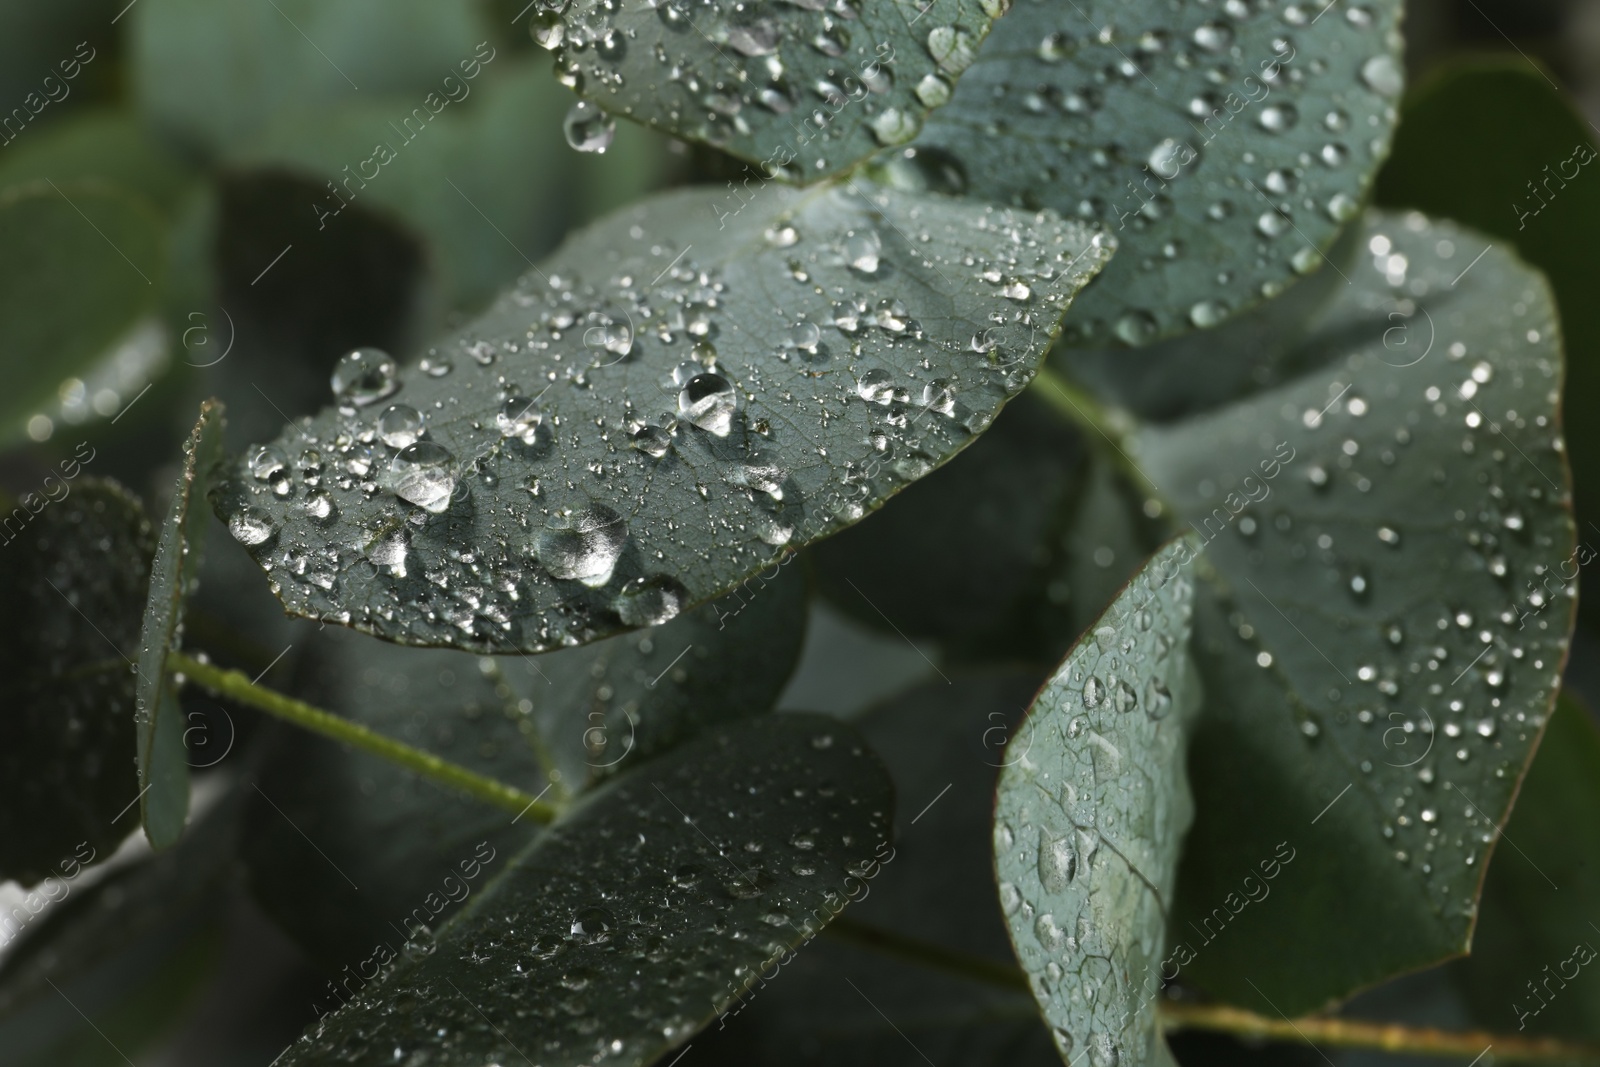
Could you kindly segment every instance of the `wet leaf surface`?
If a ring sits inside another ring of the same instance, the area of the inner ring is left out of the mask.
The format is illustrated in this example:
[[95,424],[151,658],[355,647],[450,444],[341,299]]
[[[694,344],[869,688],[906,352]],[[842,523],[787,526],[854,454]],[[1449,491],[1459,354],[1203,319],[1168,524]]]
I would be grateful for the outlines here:
[[183,465],[150,570],[149,594],[140,635],[135,711],[137,729],[141,813],[146,836],[154,848],[168,847],[181,837],[188,809],[189,786],[183,722],[177,699],[177,684],[166,668],[166,655],[177,648],[181,638],[184,604],[197,581],[203,537],[210,519],[204,500],[221,459],[223,412],[220,403],[207,400],[185,445]]
[[599,1054],[621,1064],[642,1065],[685,1041],[738,993],[846,904],[856,873],[887,853],[893,791],[886,771],[850,727],[824,716],[785,714],[724,727],[600,789],[511,861],[511,868],[439,933],[436,945],[416,945],[389,975],[311,1031],[285,1055],[285,1065],[334,1062],[379,1064],[422,1047],[439,1067],[513,1061],[531,1053],[546,1065],[589,1063]]
[[[1192,759],[1199,816],[1190,837],[1173,928],[1193,940],[1198,957],[1184,976],[1258,1012],[1304,1013],[1367,984],[1466,951],[1483,871],[1516,787],[1554,701],[1572,624],[1575,534],[1557,412],[1562,356],[1550,292],[1541,277],[1474,232],[1417,215],[1374,214],[1365,221],[1364,255],[1309,342],[1343,352],[1298,379],[1213,413],[1136,434],[1129,454],[1185,523],[1206,540],[1210,578],[1198,600],[1197,651],[1208,695]],[[1280,847],[1296,854],[1266,902],[1231,914],[1224,899]]]
[[1194,592],[1191,564],[1199,540],[1191,535],[1157,552],[1058,668],[1009,742],[996,793],[994,836],[995,874],[1013,945],[1065,1063],[1087,1054],[1092,1061],[1140,1066],[1171,1063],[1155,1015],[1166,962],[1166,925],[1176,880],[1180,846],[1194,812],[1185,771],[1187,731],[1200,705],[1201,689],[1189,648]]
[[1191,5],[1103,0],[1064,6],[1051,0],[1019,0],[990,36],[948,106],[934,113],[900,169],[911,184],[935,184],[999,202],[1053,207],[1064,215],[1102,220],[1124,247],[1101,283],[1085,294],[1067,327],[1066,342],[1075,347],[1136,346],[1196,328],[1210,328],[1317,269],[1341,225],[1355,217],[1390,138],[1401,81],[1398,1],[1331,7],[1316,3]]
[[664,194],[585,230],[473,323],[402,372],[388,355],[364,349],[343,357],[332,374],[338,403],[232,466],[218,511],[264,567],[290,612],[344,623],[398,642],[504,652],[546,650],[665,620],[762,572],[795,548],[852,523],[965,446],[1028,380],[1068,301],[1110,253],[1087,229],[1052,218],[881,191],[852,184],[802,192],[774,189],[727,229],[709,238],[691,217],[703,189]]
[[[885,145],[903,144],[915,136],[928,112],[949,100],[954,83],[971,63],[993,20],[1010,5],[1004,0],[810,0],[756,7],[719,0],[671,0],[658,4],[619,5],[599,0],[578,0],[569,6],[538,5],[532,13],[534,39],[556,50],[559,77],[590,101],[575,106],[567,120],[567,142],[579,151],[603,151],[610,138],[614,114],[644,122],[685,139],[710,144],[763,167],[763,180],[777,175],[803,182],[839,172]],[[707,212],[702,223],[721,217]]]

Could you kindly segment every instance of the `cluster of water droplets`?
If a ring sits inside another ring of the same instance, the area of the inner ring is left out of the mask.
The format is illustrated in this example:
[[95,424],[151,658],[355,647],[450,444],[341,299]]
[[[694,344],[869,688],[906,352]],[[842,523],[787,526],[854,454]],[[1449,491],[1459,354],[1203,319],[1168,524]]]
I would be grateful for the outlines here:
[[[992,199],[1055,207],[1063,213],[1102,222],[1128,245],[1110,271],[1121,284],[1097,287],[1067,324],[1067,342],[1082,347],[1139,346],[1179,330],[1214,327],[1243,307],[1281,292],[1298,276],[1318,270],[1339,226],[1353,218],[1373,169],[1386,150],[1401,86],[1395,3],[1353,4],[1322,14],[1315,4],[1232,1],[1161,13],[1164,26],[1142,31],[1121,11],[1092,12],[1073,27],[1047,4],[1025,5],[997,23],[987,49],[1018,59],[975,67],[948,108],[931,116],[917,153],[957,159],[962,180]],[[1149,122],[1151,94],[1178,104],[1183,114],[1167,124]]]
[[814,175],[846,165],[882,145],[902,145],[918,135],[926,111],[949,101],[955,80],[972,62],[990,22],[1009,8],[1009,0],[932,0],[911,23],[876,18],[859,0],[794,0],[785,4],[728,3],[724,0],[655,0],[630,8],[615,0],[537,0],[529,20],[533,41],[555,53],[559,78],[588,99],[574,106],[565,123],[569,143],[580,151],[605,151],[615,127],[603,108],[768,162],[774,171]]
[[[1067,300],[1110,255],[1110,242],[1075,224],[975,205],[903,203],[890,191],[865,200],[859,190],[808,197],[772,188],[764,215],[746,214],[726,234],[730,263],[689,224],[697,193],[659,211],[696,238],[682,241],[647,209],[615,219],[548,269],[529,273],[483,318],[403,371],[389,354],[367,347],[344,354],[331,371],[333,406],[246,455],[225,506],[232,535],[255,551],[292,607],[384,632],[478,647],[557,647],[607,628],[667,621],[695,599],[769,564],[788,545],[861,517],[893,489],[926,473],[987,423],[1001,402],[1024,386]],[[955,294],[956,312],[928,297],[928,286]],[[588,280],[569,265],[607,264]],[[933,331],[918,316],[936,309]]]
[[548,1064],[645,1064],[682,1042],[842,909],[854,878],[869,877],[887,842],[891,789],[886,773],[849,729],[821,716],[771,716],[674,751],[646,781],[627,780],[571,816],[533,852],[516,858],[517,875],[484,892],[474,913],[437,938],[425,935],[408,946],[405,960],[384,984],[368,986],[346,1009],[327,1018],[285,1056],[285,1064],[344,1061],[368,1046],[377,1030],[398,1064],[419,1053],[464,1062],[516,1062],[519,1047]]
[[[1370,799],[1338,813],[1370,828],[1371,844],[1419,872],[1436,905],[1457,924],[1471,917],[1482,859],[1558,687],[1578,573],[1556,414],[1559,360],[1553,344],[1555,311],[1544,283],[1470,232],[1413,213],[1369,218],[1361,233],[1363,257],[1325,321],[1331,333],[1365,323],[1355,354],[1226,414],[1227,432],[1201,419],[1198,439],[1179,430],[1137,456],[1153,476],[1174,486],[1180,512],[1207,530],[1213,558],[1242,603],[1228,618],[1237,650],[1294,690],[1298,729],[1309,752],[1341,764]],[[1204,441],[1207,463],[1186,459]]]

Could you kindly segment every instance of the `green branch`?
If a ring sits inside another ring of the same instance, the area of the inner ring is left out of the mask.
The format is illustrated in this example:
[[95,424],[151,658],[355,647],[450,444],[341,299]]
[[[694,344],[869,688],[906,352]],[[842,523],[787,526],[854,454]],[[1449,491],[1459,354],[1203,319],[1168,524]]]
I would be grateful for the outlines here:
[[1109,446],[1108,456],[1133,484],[1149,496],[1159,496],[1156,488],[1124,449],[1124,443],[1137,427],[1137,420],[1121,409],[1104,405],[1048,366],[1041,364],[1029,390],[1085,431],[1085,436],[1097,447]]
[[540,823],[549,823],[560,814],[561,809],[511,786],[375,732],[359,724],[264,687],[258,686],[242,673],[221,668],[175,651],[167,658],[167,669],[213,692],[314,732],[386,759],[431,780]]

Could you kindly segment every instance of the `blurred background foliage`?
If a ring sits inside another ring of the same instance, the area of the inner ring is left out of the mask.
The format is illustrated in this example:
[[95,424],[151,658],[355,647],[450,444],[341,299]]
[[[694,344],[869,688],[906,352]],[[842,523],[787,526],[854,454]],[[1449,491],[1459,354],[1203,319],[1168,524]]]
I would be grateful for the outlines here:
[[[730,161],[624,122],[604,155],[571,151],[562,122],[574,99],[530,40],[522,0],[0,0],[0,460],[0,496],[8,507],[87,444],[94,476],[119,479],[160,510],[198,400],[214,394],[227,402],[229,448],[275,436],[286,421],[326,403],[328,366],[349,347],[372,344],[408,357],[480,307],[575,228],[653,189],[735,174]],[[1090,620],[1152,542],[1135,499],[1070,430],[1023,397],[977,447],[888,509],[816,551],[819,594],[802,663],[780,705],[852,714],[934,674],[922,653],[889,636],[827,560],[894,556],[904,524],[940,525],[952,544],[1001,544],[990,572],[965,573],[959,615],[945,619],[921,579],[943,558],[905,555],[864,590],[919,640],[944,650],[963,686],[1004,692],[1002,720],[1065,648],[1053,638]],[[199,776],[196,825],[180,847],[151,860],[130,842],[0,953],[0,1065],[122,1062],[46,984],[57,982],[140,1067],[266,1064],[306,1026],[329,975],[253,905],[235,863],[242,776]],[[1585,289],[1588,256],[1600,241],[1600,185],[1590,178],[1530,216],[1529,161],[1557,162],[1600,138],[1600,5],[1576,0],[1416,0],[1406,5],[1407,115],[1374,199],[1458,219],[1506,240],[1549,275],[1560,302],[1568,354],[1567,429],[1578,485],[1581,539],[1600,538],[1600,426],[1584,409],[1599,392],[1600,311]],[[1542,886],[1513,871],[1490,879],[1484,914],[1504,913],[1476,959],[1389,984],[1356,1000],[1352,1013],[1434,1025],[1512,1028],[1504,976],[1547,947],[1537,917],[1554,909]],[[264,669],[281,646],[313,646],[315,627],[283,619],[253,563],[218,536],[189,628],[222,661]],[[1600,759],[1588,715],[1573,702],[1556,719],[1572,759],[1537,769],[1510,829],[1546,864],[1562,867],[1562,812],[1594,796],[1584,772]],[[251,718],[204,699],[186,707],[201,736],[247,774],[268,748]],[[1320,1063],[1321,1053],[1184,1033],[1173,1044],[1183,1064]],[[737,1063],[767,1042],[802,1059],[830,1054],[828,1041],[749,1021],[740,1039],[706,1036],[702,1055]],[[996,1000],[993,1056],[1053,1062],[1030,1010]],[[1008,478],[1030,502],[1026,512],[940,508]],[[1600,995],[1569,998],[1551,1032],[1595,1038]],[[1580,695],[1600,693],[1591,637],[1580,628],[1568,682]],[[867,715],[892,764],[906,697]],[[416,133],[400,126],[432,93],[446,100]],[[796,976],[789,995],[813,1011],[817,989]],[[1404,1059],[1333,1052],[1341,1066]],[[1580,861],[1562,880],[1591,885],[1596,871]],[[293,685],[295,656],[268,678]],[[760,1006],[780,1023],[782,992]],[[14,883],[0,888],[7,907],[24,896]],[[380,142],[393,150],[371,175]]]

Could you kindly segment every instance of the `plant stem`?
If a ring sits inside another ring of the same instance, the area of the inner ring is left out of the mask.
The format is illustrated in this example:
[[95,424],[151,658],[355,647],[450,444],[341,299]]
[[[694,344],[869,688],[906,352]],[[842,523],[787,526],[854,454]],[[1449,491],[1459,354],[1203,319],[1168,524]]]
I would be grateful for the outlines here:
[[839,916],[824,928],[824,932],[844,941],[910,960],[934,969],[1026,993],[1031,992],[1026,976],[1013,965],[949,949]]
[[359,724],[257,684],[242,673],[221,668],[175,651],[167,659],[167,671],[179,674],[217,694],[255,708],[303,728],[387,759],[421,776],[540,823],[548,823],[560,814],[560,809],[518,789],[382,735]]
[[1159,1010],[1166,1030],[1202,1029],[1304,1044],[1315,1044],[1427,1055],[1477,1057],[1492,1047],[1496,1060],[1555,1060],[1600,1059],[1600,1045],[1548,1038],[1497,1034],[1478,1031],[1450,1031],[1333,1017],[1304,1017],[1295,1020],[1270,1018],[1225,1005],[1205,1005],[1163,1001]]
[[[1426,1055],[1475,1057],[1492,1047],[1497,1060],[1600,1060],[1600,1045],[1546,1038],[1496,1034],[1478,1031],[1450,1031],[1325,1016],[1273,1019],[1227,1005],[1187,1003],[1162,999],[1157,1005],[1164,1030],[1200,1029],[1286,1042]],[[904,960],[1013,991],[1030,991],[1026,975],[1016,966],[960,952],[851,920],[837,917],[824,931],[839,938]]]
[[1030,387],[1031,391],[1085,431],[1092,442],[1097,437],[1111,448],[1111,458],[1131,481],[1148,495],[1157,495],[1156,488],[1124,449],[1122,442],[1137,428],[1134,420],[1123,410],[1105,406],[1046,365],[1041,365]]

